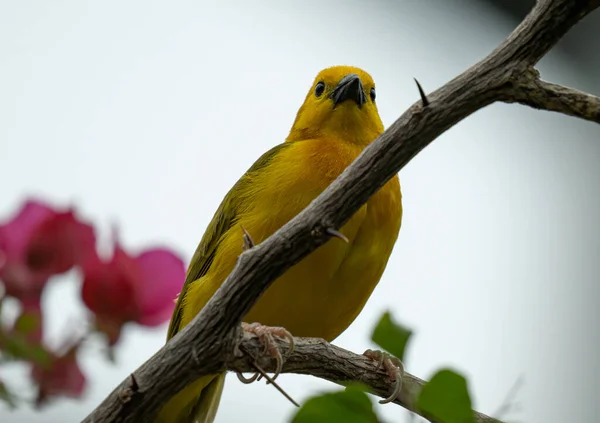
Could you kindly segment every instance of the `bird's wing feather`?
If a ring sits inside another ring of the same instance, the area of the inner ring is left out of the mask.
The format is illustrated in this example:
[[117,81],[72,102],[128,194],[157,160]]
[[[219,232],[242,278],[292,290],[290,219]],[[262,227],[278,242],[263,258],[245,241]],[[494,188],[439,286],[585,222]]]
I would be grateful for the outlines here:
[[168,329],[168,339],[174,336],[180,329],[183,312],[182,302],[190,285],[206,274],[210,268],[219,244],[227,230],[235,223],[238,211],[243,204],[244,198],[240,193],[245,191],[245,187],[250,181],[252,174],[263,169],[285,148],[289,147],[293,143],[283,143],[274,147],[262,155],[238,181],[227,194],[221,203],[206,230],[193,256],[187,271],[186,279],[177,300],[176,306]]

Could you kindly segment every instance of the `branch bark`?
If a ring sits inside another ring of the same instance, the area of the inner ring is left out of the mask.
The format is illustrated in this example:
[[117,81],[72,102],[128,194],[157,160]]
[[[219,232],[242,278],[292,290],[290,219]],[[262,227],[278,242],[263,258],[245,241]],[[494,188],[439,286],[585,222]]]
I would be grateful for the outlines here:
[[[342,385],[346,385],[351,382],[359,382],[369,387],[372,394],[385,398],[393,392],[393,385],[384,369],[377,369],[377,363],[365,357],[336,346],[318,338],[294,338],[294,350],[292,354],[285,357],[282,373],[290,373],[312,375]],[[253,363],[257,363],[264,371],[273,372],[276,366],[274,360],[263,353],[264,347],[256,337],[245,333],[240,343],[240,348],[249,354],[233,356],[227,366],[230,371],[255,373]],[[393,402],[421,416],[420,410],[416,406],[416,401],[425,382],[417,377],[405,372],[402,379],[402,389],[398,398]],[[499,423],[498,420],[478,412],[474,412],[474,423]],[[283,340],[275,338],[276,345],[284,352],[288,350],[289,344]]]
[[521,77],[517,79],[512,96],[504,101],[510,103],[515,102],[538,109],[557,112],[586,120],[600,124],[600,98],[590,94],[573,89],[541,80],[539,73],[536,69],[532,68],[523,73]]
[[[600,5],[600,0],[540,0],[529,14],[501,45],[485,58],[428,96],[426,102],[415,103],[375,141],[309,206],[264,242],[241,254],[235,268],[209,302],[190,324],[133,373],[134,377],[126,379],[86,418],[84,422],[131,422],[150,421],[171,396],[201,376],[225,371],[241,335],[240,322],[261,295],[278,276],[328,240],[327,228],[339,228],[381,187],[417,154],[445,131],[474,112],[496,101],[525,101],[514,92],[523,74],[537,63],[574,24]],[[124,402],[120,394],[124,389],[134,392]],[[136,390],[131,389],[132,380],[136,381]],[[406,404],[415,404],[413,396]]]

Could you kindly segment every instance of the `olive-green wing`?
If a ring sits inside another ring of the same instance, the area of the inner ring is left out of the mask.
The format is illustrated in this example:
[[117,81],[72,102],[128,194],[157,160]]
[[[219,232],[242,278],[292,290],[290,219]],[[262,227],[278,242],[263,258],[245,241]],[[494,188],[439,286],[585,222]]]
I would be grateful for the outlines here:
[[250,175],[263,169],[270,164],[274,157],[292,143],[284,143],[274,147],[262,155],[238,181],[227,194],[214,215],[193,256],[187,271],[186,280],[178,297],[175,309],[169,327],[167,339],[173,337],[180,329],[183,312],[182,307],[182,302],[191,283],[195,283],[209,271],[223,236],[236,222],[238,212],[244,200],[241,194],[246,191],[245,186],[251,182]]

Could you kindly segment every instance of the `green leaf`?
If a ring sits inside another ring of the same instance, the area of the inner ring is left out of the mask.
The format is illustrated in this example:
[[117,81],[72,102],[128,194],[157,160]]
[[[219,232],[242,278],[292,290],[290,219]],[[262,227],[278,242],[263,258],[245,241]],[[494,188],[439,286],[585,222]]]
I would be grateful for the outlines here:
[[32,332],[38,328],[40,323],[39,321],[39,317],[32,314],[23,314],[16,320],[14,329],[18,332],[24,334],[28,334]]
[[49,352],[41,346],[30,346],[28,350],[28,357],[30,361],[39,365],[45,368],[50,365],[51,361],[51,357]]
[[463,376],[449,369],[442,369],[433,376],[430,381],[425,384],[419,396],[417,403],[417,408],[427,417],[441,423],[474,423],[474,417],[466,380]]
[[33,345],[27,342],[27,340],[17,333],[14,334],[3,334],[0,336],[4,354],[6,359],[27,360],[43,366],[47,365],[50,361],[50,355],[41,345]]
[[356,386],[349,386],[343,391],[328,393],[318,396],[313,397],[306,401],[295,415],[291,423],[375,423],[379,422],[377,416],[373,410],[372,404],[369,398],[361,388]]
[[390,313],[386,312],[381,317],[372,334],[371,339],[381,347],[402,361],[404,356],[405,350],[412,333],[412,331],[398,324],[393,321]]

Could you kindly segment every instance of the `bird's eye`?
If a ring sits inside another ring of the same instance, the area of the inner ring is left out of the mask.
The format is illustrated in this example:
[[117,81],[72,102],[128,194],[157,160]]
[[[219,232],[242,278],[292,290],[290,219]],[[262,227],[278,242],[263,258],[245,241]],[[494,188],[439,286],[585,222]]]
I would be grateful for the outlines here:
[[375,88],[371,88],[370,93],[370,97],[373,103],[374,102],[375,102],[376,97],[376,93]]
[[318,82],[315,88],[315,93],[316,97],[320,97],[323,93],[325,89],[325,84],[322,82]]

